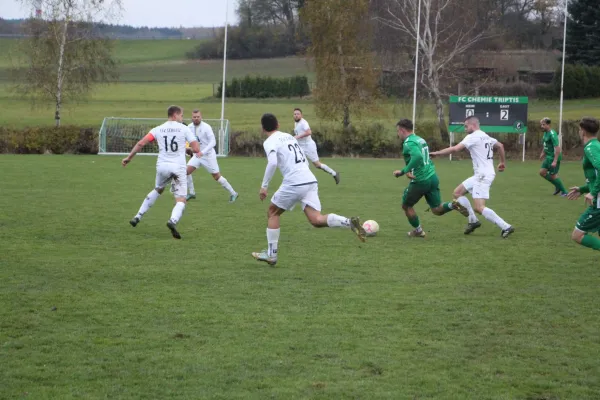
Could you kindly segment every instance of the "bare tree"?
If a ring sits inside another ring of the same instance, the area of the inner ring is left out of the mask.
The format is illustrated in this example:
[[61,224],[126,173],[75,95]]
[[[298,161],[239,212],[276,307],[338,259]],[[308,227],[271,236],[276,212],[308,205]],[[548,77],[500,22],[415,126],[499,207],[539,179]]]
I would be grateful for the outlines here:
[[26,25],[26,29],[29,36],[20,48],[22,59],[17,68],[15,89],[19,94],[30,97],[34,103],[38,101],[52,101],[55,107],[55,124],[60,127],[62,106],[65,101],[84,98],[96,83],[107,83],[117,78],[116,64],[112,57],[112,43],[109,39],[100,37],[95,31],[95,24],[113,17],[121,8],[121,0],[21,0],[24,5],[41,8],[43,16],[30,19]]
[[417,38],[417,22],[419,1],[421,2],[421,32],[419,41],[420,63],[420,81],[434,100],[441,135],[443,140],[448,141],[449,137],[444,114],[444,92],[442,83],[444,79],[451,75],[458,59],[485,36],[482,30],[477,23],[477,15],[471,10],[476,10],[477,0],[387,0],[377,10],[376,20],[406,35],[415,43]]

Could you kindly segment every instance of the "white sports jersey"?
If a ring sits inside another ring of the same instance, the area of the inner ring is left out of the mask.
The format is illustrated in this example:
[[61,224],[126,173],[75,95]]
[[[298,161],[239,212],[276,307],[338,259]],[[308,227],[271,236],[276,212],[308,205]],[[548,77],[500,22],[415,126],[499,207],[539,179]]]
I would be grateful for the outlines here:
[[186,166],[185,149],[186,141],[192,142],[197,140],[186,125],[175,121],[168,121],[163,124],[154,128],[149,132],[157,142],[159,153],[157,161],[157,165],[167,163],[182,165]]
[[[297,136],[309,130],[310,130],[310,126],[306,120],[302,118],[299,122],[295,122],[294,135]],[[312,136],[310,135],[305,137],[298,139],[297,140],[300,145],[303,146],[308,143],[313,141]]]
[[202,121],[197,127],[193,122],[188,125],[189,128],[196,137],[200,144],[201,152],[205,155],[209,155],[215,152],[214,148],[216,145],[216,141],[214,133],[212,127],[208,124]]
[[272,152],[276,152],[277,158],[277,165],[283,177],[282,185],[297,186],[317,182],[317,180],[310,170],[306,157],[296,139],[289,134],[277,131],[272,133],[270,137],[266,139],[263,145],[267,156]]
[[485,132],[478,130],[468,135],[460,142],[469,150],[473,163],[473,167],[475,174],[488,175],[495,175],[495,172],[493,156],[494,156],[493,151],[494,146],[497,142],[497,140],[489,136]]

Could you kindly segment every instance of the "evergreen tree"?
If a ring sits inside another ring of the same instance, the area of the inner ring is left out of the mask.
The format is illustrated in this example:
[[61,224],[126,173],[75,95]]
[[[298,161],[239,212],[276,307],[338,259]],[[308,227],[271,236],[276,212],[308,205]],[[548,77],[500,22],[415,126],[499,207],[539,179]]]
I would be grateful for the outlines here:
[[569,17],[567,28],[567,43],[566,52],[567,62],[574,64],[596,65],[600,65],[600,8],[598,0],[571,0],[568,5]]

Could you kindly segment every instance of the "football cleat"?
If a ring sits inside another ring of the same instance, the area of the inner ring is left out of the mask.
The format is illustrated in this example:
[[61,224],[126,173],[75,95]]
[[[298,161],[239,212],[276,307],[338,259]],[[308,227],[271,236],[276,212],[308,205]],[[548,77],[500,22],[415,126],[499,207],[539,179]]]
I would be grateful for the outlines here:
[[452,207],[462,215],[465,217],[469,217],[469,213],[467,209],[458,202],[459,201],[454,200],[451,204],[452,204]]
[[179,233],[176,228],[176,224],[172,221],[170,219],[167,223],[167,226],[170,230],[173,237],[173,238],[177,239],[181,239],[181,235]]
[[230,195],[229,202],[229,203],[233,203],[238,199],[239,195],[240,194],[236,193],[232,195]]
[[362,226],[359,217],[351,217],[350,220],[350,226],[352,231],[357,235],[358,239],[362,242],[366,242],[366,232]]
[[508,238],[509,235],[515,232],[514,228],[511,225],[510,227],[504,230],[502,230],[501,234],[502,238]]
[[425,238],[426,236],[426,235],[425,231],[421,229],[422,230],[418,231],[416,229],[414,230],[409,232],[406,234],[410,237]]
[[253,252],[252,255],[257,261],[267,262],[266,263],[271,266],[275,266],[277,263],[277,257],[273,257],[268,255],[267,250],[263,250],[260,252]]
[[482,222],[478,221],[474,223],[468,223],[467,227],[465,229],[464,234],[467,235],[471,234],[473,232],[478,228],[481,227],[481,223]]
[[335,174],[333,177],[336,183],[336,185],[340,183],[340,176],[339,172],[336,172],[336,176]]

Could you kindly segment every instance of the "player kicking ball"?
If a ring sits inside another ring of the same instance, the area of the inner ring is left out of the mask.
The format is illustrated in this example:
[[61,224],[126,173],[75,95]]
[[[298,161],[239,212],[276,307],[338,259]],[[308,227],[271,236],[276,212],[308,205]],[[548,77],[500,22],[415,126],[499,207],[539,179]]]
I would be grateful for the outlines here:
[[489,193],[492,183],[495,178],[495,171],[493,159],[494,155],[494,149],[498,149],[500,156],[500,162],[497,169],[501,172],[505,170],[505,154],[503,144],[480,130],[480,123],[477,117],[471,116],[465,120],[464,125],[467,136],[457,145],[430,154],[434,156],[440,156],[455,153],[467,149],[472,157],[474,175],[460,184],[454,191],[454,199],[468,211],[469,222],[463,234],[470,234],[482,225],[477,218],[469,201],[465,196],[467,192],[471,193],[475,206],[475,211],[500,228],[502,238],[506,238],[514,232],[514,228],[497,215],[492,209],[488,208],[485,204],[489,197]]
[[303,117],[302,110],[299,108],[295,108],[294,111],[293,116],[295,123],[294,133],[297,141],[305,155],[313,164],[317,168],[322,170],[333,176],[336,184],[340,184],[340,174],[325,164],[320,162],[317,150],[316,144],[312,138],[312,131],[307,121]]
[[239,195],[233,188],[226,178],[221,175],[215,150],[216,142],[215,136],[211,126],[202,121],[201,111],[197,109],[192,111],[192,122],[188,126],[199,142],[201,147],[200,152],[197,156],[193,156],[193,152],[187,152],[191,157],[187,165],[187,184],[189,193],[187,196],[187,200],[196,198],[195,190],[192,175],[195,170],[201,166],[229,193],[229,202],[232,203],[236,201]]
[[268,245],[267,250],[251,253],[256,260],[265,262],[272,266],[276,265],[278,257],[278,243],[280,235],[280,216],[286,211],[291,211],[297,203],[300,203],[309,222],[315,227],[335,227],[351,229],[361,241],[365,242],[366,233],[363,228],[358,217],[348,218],[334,214],[322,215],[320,200],[318,194],[318,184],[317,180],[310,170],[305,155],[297,141],[292,135],[278,131],[279,125],[277,118],[272,114],[264,114],[261,119],[262,128],[267,137],[263,145],[268,161],[259,195],[261,202],[267,197],[269,184],[278,168],[283,176],[283,182],[272,198],[268,211],[268,217],[266,234]]
[[406,164],[404,169],[393,172],[394,176],[399,177],[405,175],[411,180],[403,195],[402,202],[402,207],[409,222],[414,229],[407,233],[409,237],[425,238],[426,234],[421,225],[414,207],[423,196],[435,215],[443,215],[453,210],[457,210],[466,217],[468,211],[456,202],[447,202],[442,204],[439,186],[439,181],[434,166],[429,157],[429,149],[425,140],[414,134],[412,120],[402,119],[397,124],[398,137],[403,140],[403,154]]
[[600,170],[600,143],[598,140],[597,135],[600,128],[600,124],[598,120],[593,118],[585,117],[579,123],[580,128],[579,133],[581,139],[584,145],[583,166],[584,174],[587,184],[581,187],[575,187],[571,188],[567,198],[574,200],[579,198],[581,194],[585,194],[585,201],[589,206],[576,223],[576,226],[572,233],[572,240],[586,247],[596,250],[600,250],[600,239],[589,234],[600,231],[600,179],[597,177]]
[[540,155],[540,160],[544,160],[543,161],[540,171],[540,176],[550,182],[555,188],[554,195],[562,194],[560,195],[563,197],[567,196],[567,191],[558,175],[559,170],[562,157],[562,153],[557,133],[551,128],[551,120],[548,118],[543,118],[540,122],[541,128],[544,132],[543,141],[543,149]]
[[166,185],[172,182],[172,189],[176,202],[167,225],[175,239],[182,239],[176,227],[185,209],[187,188],[186,173],[185,145],[187,140],[194,153],[200,153],[199,143],[190,130],[182,123],[183,115],[183,108],[171,105],[168,109],[168,121],[161,125],[152,129],[148,134],[137,143],[126,158],[122,160],[122,166],[127,166],[138,152],[147,144],[156,141],[158,146],[159,154],[157,159],[155,187],[147,196],[137,214],[129,223],[135,228],[144,215],[152,206],[165,189]]

